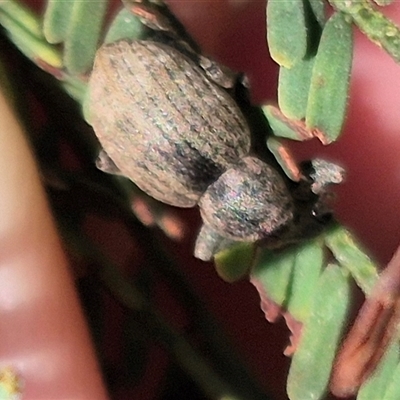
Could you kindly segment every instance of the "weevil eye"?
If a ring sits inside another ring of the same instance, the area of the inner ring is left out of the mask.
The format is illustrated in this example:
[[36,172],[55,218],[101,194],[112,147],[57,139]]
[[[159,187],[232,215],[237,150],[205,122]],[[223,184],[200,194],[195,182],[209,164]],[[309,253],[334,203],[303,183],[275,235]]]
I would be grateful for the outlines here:
[[324,210],[322,210],[318,203],[317,206],[318,207],[314,207],[311,213],[314,218],[319,222],[324,225],[325,225],[332,221],[333,216],[333,212],[332,210],[327,208]]

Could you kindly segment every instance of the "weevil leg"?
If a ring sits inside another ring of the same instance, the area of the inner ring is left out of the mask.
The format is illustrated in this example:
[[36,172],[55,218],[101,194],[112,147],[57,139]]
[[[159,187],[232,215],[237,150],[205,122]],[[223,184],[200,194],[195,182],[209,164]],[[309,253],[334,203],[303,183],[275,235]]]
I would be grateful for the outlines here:
[[240,75],[229,68],[225,66],[221,65],[217,62],[207,57],[200,55],[199,58],[199,64],[206,74],[208,78],[218,85],[226,89],[233,88],[236,84]]
[[100,170],[107,173],[115,175],[121,175],[121,171],[119,169],[113,161],[104,150],[100,150],[98,157],[96,160],[96,167]]
[[356,393],[361,384],[366,380],[375,369],[393,339],[398,339],[400,316],[400,246],[382,274],[377,283],[363,305],[355,322],[344,342],[335,362],[330,384],[330,388],[333,394],[342,397],[346,397]]
[[224,237],[217,232],[209,226],[207,224],[203,224],[199,233],[196,240],[194,254],[195,257],[204,261],[208,261],[212,260],[213,256],[220,251],[227,248],[235,242]]
[[288,177],[295,182],[291,189],[291,195],[296,203],[297,214],[289,229],[287,226],[277,237],[269,237],[260,242],[269,247],[280,247],[285,244],[298,242],[306,239],[314,237],[320,233],[333,218],[332,204],[335,198],[335,194],[332,190],[332,185],[340,184],[344,180],[345,174],[345,170],[336,164],[322,159],[316,159],[301,163],[299,167],[293,158],[288,148],[283,145],[279,140],[273,137],[268,140],[268,146],[270,150],[274,155]]

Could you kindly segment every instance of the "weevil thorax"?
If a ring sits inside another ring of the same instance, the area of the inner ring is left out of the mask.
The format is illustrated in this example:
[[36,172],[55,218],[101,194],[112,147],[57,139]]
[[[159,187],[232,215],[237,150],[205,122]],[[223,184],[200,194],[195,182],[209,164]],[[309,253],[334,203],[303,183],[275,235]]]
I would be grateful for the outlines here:
[[277,232],[283,227],[289,225],[293,218],[295,211],[295,207],[290,193],[282,177],[274,168],[257,158],[249,156],[244,158],[236,165],[223,173],[219,179],[211,185],[201,199],[199,205],[203,221],[217,233],[229,239],[241,241],[257,241]]
[[129,41],[124,40],[105,45],[98,51],[89,85],[89,97],[88,106],[90,121],[103,148],[122,174],[130,179],[151,196],[163,202],[180,207],[193,207],[210,184],[231,166],[248,154],[251,145],[248,125],[239,107],[228,92],[209,80],[197,63],[175,48],[160,42],[145,40]]

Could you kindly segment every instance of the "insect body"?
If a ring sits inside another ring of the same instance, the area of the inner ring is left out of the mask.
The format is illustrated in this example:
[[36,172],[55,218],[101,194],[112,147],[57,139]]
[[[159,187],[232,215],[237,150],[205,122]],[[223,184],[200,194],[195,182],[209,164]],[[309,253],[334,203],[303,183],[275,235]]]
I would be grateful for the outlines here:
[[[239,84],[226,69],[194,52],[178,41],[152,39],[131,41],[123,40],[103,46],[98,52],[90,82],[89,113],[91,122],[102,146],[101,164],[105,170],[120,173],[133,181],[144,191],[160,201],[179,207],[192,207],[199,204],[204,224],[196,244],[195,255],[204,260],[210,259],[217,250],[231,241],[254,241],[263,239],[302,236],[304,207],[300,210],[285,178],[274,168],[260,159],[250,154],[251,142],[249,125],[238,104],[229,91],[229,85]],[[310,207],[305,207],[308,223],[313,219]],[[306,197],[317,203],[318,195],[308,193]],[[308,182],[307,191],[312,193]]]
[[193,207],[210,184],[216,180],[226,169],[248,153],[250,149],[250,133],[246,121],[237,105],[227,92],[208,79],[200,68],[174,48],[153,41],[121,41],[104,47],[98,53],[91,81],[91,98],[96,99],[92,106],[92,123],[104,149],[123,174],[130,178],[143,190],[158,200],[179,207]]
[[[282,172],[251,152],[251,128],[231,90],[238,83],[226,69],[196,53],[190,43],[183,43],[168,19],[148,11],[143,3],[133,5],[139,10],[135,13],[148,20],[147,25],[165,33],[149,40],[119,41],[102,47],[97,55],[89,87],[89,118],[103,148],[97,163],[103,170],[124,175],[137,184],[141,189],[162,202],[181,207],[199,206],[203,221],[203,225],[196,243],[195,256],[207,261],[220,249],[230,245],[231,241],[262,241],[264,245],[272,247],[312,236],[324,226],[325,217],[331,215],[324,199],[329,199],[328,186],[342,182],[344,171],[339,167],[323,160],[313,160],[301,172],[291,175],[300,179],[292,183]],[[399,254],[398,252],[366,303],[337,360],[331,382],[332,390],[339,395],[352,394],[371,372],[379,360],[398,327],[399,305]],[[172,37],[167,32],[172,29]]]

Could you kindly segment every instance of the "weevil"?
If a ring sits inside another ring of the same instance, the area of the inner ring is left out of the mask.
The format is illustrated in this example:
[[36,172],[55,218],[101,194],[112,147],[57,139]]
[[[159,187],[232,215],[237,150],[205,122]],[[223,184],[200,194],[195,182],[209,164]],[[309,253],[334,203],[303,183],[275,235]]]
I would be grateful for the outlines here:
[[[249,111],[246,89],[242,79],[228,69],[200,54],[196,45],[165,7],[148,2],[132,3],[126,2],[128,7],[154,32],[146,40],[122,41],[103,46],[98,53],[90,82],[89,108],[90,120],[103,148],[96,165],[105,171],[125,175],[151,196],[165,203],[181,207],[199,206],[203,221],[203,226],[196,242],[195,255],[204,260],[210,260],[215,253],[237,241],[261,241],[264,246],[275,247],[311,236],[321,231],[331,217],[329,185],[341,183],[345,171],[333,163],[318,159],[305,164],[299,170],[293,160],[288,159],[287,168],[293,181],[287,178],[275,163],[254,151],[251,135],[255,127],[244,111]],[[344,396],[353,394],[375,368],[388,344],[396,334],[400,315],[400,252],[398,251],[366,301],[336,360],[331,379],[331,388],[334,393]]]
[[[193,207],[198,203],[203,222],[195,247],[195,257],[209,261],[215,253],[237,241],[261,241],[263,246],[277,247],[318,234],[332,215],[329,208],[330,186],[342,182],[344,175],[343,169],[335,164],[319,159],[306,163],[300,168],[289,158],[287,165],[291,179],[286,176],[277,164],[254,150],[252,134],[256,127],[245,113],[251,111],[244,80],[225,67],[202,55],[194,42],[164,6],[150,2],[130,3],[126,1],[127,5],[153,32],[144,40],[123,40],[103,46],[98,52],[89,86],[89,118],[103,148],[100,154],[97,164],[103,171],[125,175],[144,191],[160,201],[179,207]],[[375,367],[397,329],[399,317],[399,253],[397,253],[365,304],[336,361],[331,381],[331,389],[340,396],[354,393]]]
[[[192,207],[198,204],[203,222],[195,247],[195,256],[203,260],[210,260],[217,251],[237,241],[262,241],[264,245],[275,246],[300,239],[320,231],[330,213],[324,202],[331,183],[340,183],[343,177],[343,169],[324,160],[313,160],[310,171],[298,173],[299,182],[291,182],[279,169],[252,151],[251,124],[241,108],[249,102],[244,78],[199,53],[193,41],[185,34],[178,32],[179,25],[163,12],[165,8],[148,3],[134,3],[130,7],[153,32],[144,40],[122,40],[102,46],[97,54],[89,85],[89,117],[102,148],[97,164],[103,171],[121,174],[132,180],[139,188],[159,201],[178,207]],[[239,91],[242,95],[242,101],[235,96]]]

